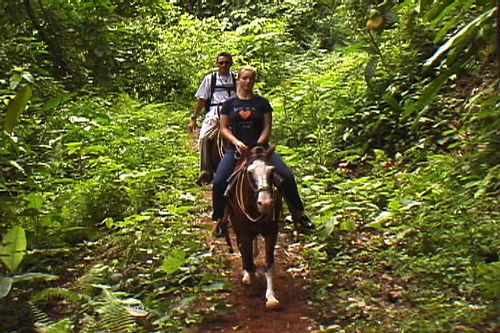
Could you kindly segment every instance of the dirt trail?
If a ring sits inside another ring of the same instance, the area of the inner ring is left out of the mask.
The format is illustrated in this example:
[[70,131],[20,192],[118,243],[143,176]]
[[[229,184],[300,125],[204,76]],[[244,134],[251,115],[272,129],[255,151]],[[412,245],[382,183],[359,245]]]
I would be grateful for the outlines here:
[[264,275],[265,259],[263,247],[264,241],[261,237],[259,243],[260,254],[256,260],[257,268],[257,281],[251,286],[246,286],[241,283],[242,273],[242,267],[241,258],[237,249],[235,237],[231,234],[232,243],[236,254],[228,254],[227,246],[223,240],[210,240],[219,253],[225,253],[232,266],[225,272],[236,287],[222,296],[227,310],[216,313],[213,320],[202,325],[199,329],[199,333],[230,332],[261,333],[292,332],[297,333],[310,332],[317,328],[315,322],[311,318],[314,312],[308,303],[310,292],[310,286],[307,279],[309,271],[307,267],[303,266],[304,262],[301,257],[302,243],[294,237],[290,231],[285,232],[281,231],[275,253],[275,292],[281,304],[280,308],[275,310],[265,310],[265,288],[266,284]]

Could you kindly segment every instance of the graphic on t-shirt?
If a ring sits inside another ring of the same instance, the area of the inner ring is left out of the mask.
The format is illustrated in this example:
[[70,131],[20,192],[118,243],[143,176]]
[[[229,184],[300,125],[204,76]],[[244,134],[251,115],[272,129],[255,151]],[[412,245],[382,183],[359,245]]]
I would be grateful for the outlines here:
[[244,120],[248,119],[251,115],[252,114],[252,110],[244,109],[246,110],[240,110],[238,113],[239,117]]

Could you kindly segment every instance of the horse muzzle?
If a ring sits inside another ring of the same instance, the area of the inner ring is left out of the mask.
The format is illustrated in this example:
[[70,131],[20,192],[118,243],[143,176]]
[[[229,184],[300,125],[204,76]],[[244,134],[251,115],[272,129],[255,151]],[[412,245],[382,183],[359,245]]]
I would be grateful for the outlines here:
[[274,205],[274,200],[269,192],[259,192],[257,200],[257,207],[260,214],[266,214],[270,212]]

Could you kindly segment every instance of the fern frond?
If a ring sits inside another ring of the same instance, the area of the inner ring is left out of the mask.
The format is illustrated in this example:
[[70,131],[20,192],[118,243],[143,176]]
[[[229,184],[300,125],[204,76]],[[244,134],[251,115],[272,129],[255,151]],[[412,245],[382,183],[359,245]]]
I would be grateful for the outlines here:
[[97,319],[90,318],[81,330],[82,333],[127,332],[133,332],[138,331],[139,327],[135,324],[134,313],[129,312],[129,306],[124,305],[130,303],[119,298],[116,296],[122,294],[119,292],[111,292],[104,289],[103,292],[103,298],[93,305],[94,310],[97,314]]
[[37,303],[43,301],[48,301],[56,299],[64,299],[73,304],[79,304],[83,301],[87,301],[91,299],[88,296],[80,294],[76,292],[69,290],[65,288],[47,288],[39,292],[32,297],[31,302]]
[[35,327],[47,326],[53,324],[53,322],[45,312],[44,312],[34,305],[30,303],[30,307]]

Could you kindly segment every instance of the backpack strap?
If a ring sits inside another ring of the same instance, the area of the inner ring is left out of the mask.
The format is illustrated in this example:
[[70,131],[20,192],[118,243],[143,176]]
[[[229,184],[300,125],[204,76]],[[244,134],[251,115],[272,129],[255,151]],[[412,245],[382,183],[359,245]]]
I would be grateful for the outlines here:
[[233,80],[233,89],[236,93],[236,83],[237,85],[236,73],[231,71],[230,74],[231,72],[231,76]]
[[216,71],[212,72],[211,77],[210,92],[209,97],[206,102],[205,107],[205,111],[208,112],[210,108],[212,97],[213,99],[213,94],[215,90],[216,80]]

